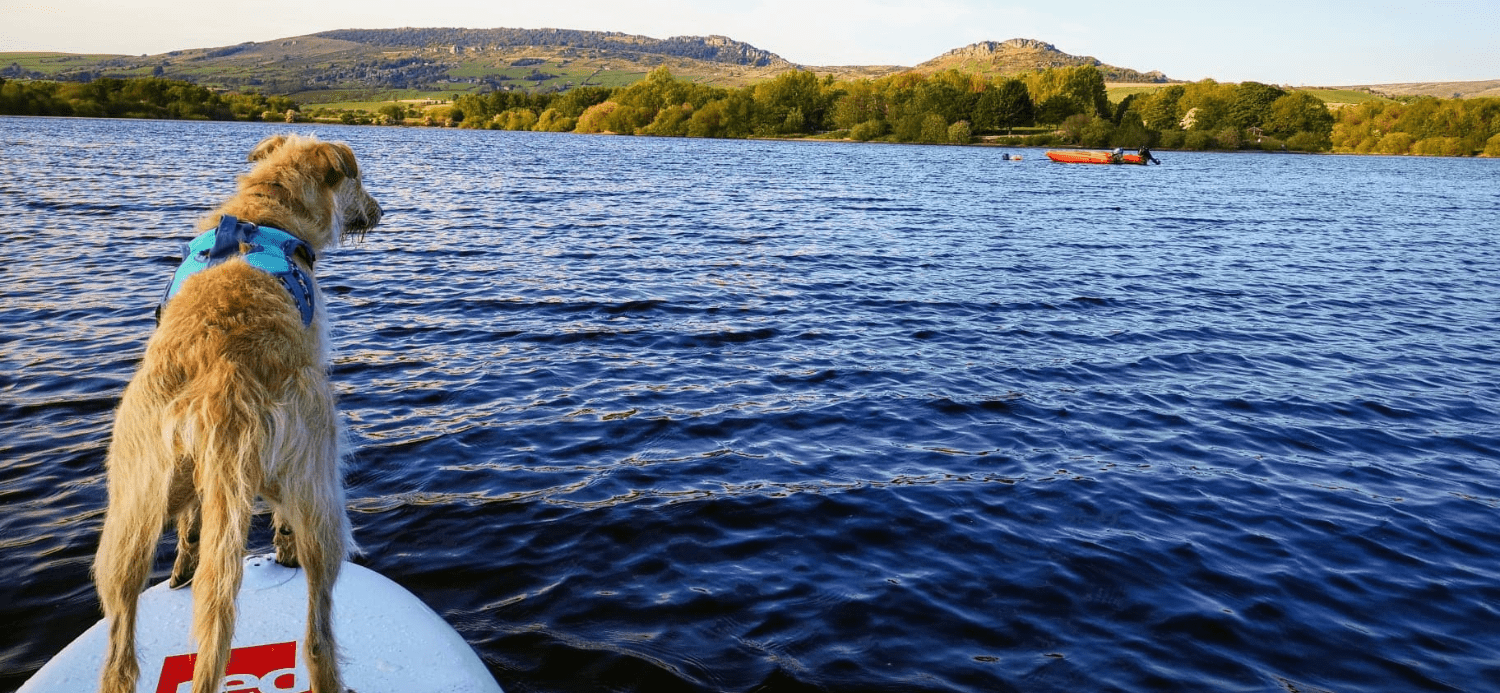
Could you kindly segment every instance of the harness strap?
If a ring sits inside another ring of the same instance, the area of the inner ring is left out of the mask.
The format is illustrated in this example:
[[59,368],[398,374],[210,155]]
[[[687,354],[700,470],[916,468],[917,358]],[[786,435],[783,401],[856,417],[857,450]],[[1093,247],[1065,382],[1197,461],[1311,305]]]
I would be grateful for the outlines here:
[[183,259],[156,310],[156,317],[159,324],[162,309],[171,298],[176,295],[188,277],[240,255],[244,247],[243,256],[247,263],[275,277],[293,298],[305,326],[311,324],[314,311],[314,291],[311,277],[291,259],[299,252],[312,263],[316,255],[308,243],[282,230],[241,221],[231,215],[223,215],[217,228],[204,233],[183,245]]

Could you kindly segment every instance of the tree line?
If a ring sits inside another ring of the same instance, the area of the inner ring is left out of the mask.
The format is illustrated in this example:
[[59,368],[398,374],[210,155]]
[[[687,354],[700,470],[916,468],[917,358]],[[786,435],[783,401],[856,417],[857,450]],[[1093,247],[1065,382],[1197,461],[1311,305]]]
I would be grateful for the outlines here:
[[[370,118],[343,113],[343,122],[418,123],[494,129],[719,138],[826,136],[868,141],[968,144],[981,135],[1006,144],[1179,149],[1251,149],[1500,157],[1500,99],[1442,99],[1423,97],[1403,102],[1373,102],[1331,110],[1312,94],[1254,82],[1223,84],[1210,80],[1169,86],[1110,103],[1100,71],[1089,65],[1035,71],[1014,77],[991,78],[949,70],[929,75],[910,72],[872,80],[841,81],[798,70],[743,88],[716,87],[676,78],[663,66],[628,87],[582,87],[559,93],[504,91],[456,96],[452,105],[424,111],[392,103]],[[303,119],[299,106],[288,99],[249,92],[221,94],[190,83],[158,78],[98,79],[86,84],[0,79],[0,114],[213,119],[222,120]]]
[[[804,71],[791,71],[757,84],[737,89],[714,87],[675,78],[662,66],[640,81],[623,88],[582,88],[559,94],[504,92],[459,96],[445,116],[462,127],[725,138],[797,136],[834,131],[858,141],[968,143],[978,135],[1011,136],[1014,144],[1229,149],[1248,147],[1325,151],[1331,149],[1335,117],[1316,96],[1259,83],[1223,84],[1211,81],[1165,87],[1151,94],[1131,95],[1118,104],[1109,102],[1102,73],[1094,66],[1070,66],[993,79],[951,70],[927,75],[909,72],[872,80],[839,81]],[[1015,137],[1016,129],[1042,130]]]
[[268,96],[253,92],[237,93],[221,93],[184,81],[147,77],[143,78],[98,78],[86,83],[78,83],[0,79],[0,114],[13,115],[216,120],[283,120],[296,117],[300,105],[286,97]]
[[1332,133],[1334,151],[1351,153],[1400,154],[1450,156],[1468,156],[1477,153],[1489,157],[1500,157],[1500,98],[1442,99],[1426,97],[1402,103],[1371,102],[1341,109]]

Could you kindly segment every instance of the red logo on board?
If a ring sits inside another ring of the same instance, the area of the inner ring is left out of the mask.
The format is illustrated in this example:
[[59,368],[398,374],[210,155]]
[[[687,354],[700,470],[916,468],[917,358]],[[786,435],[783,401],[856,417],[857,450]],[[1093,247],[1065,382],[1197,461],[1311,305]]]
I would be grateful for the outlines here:
[[[310,689],[309,677],[297,664],[297,643],[287,642],[232,649],[230,654],[222,689],[228,693],[307,693]],[[196,654],[182,654],[168,657],[164,660],[156,693],[190,693]]]

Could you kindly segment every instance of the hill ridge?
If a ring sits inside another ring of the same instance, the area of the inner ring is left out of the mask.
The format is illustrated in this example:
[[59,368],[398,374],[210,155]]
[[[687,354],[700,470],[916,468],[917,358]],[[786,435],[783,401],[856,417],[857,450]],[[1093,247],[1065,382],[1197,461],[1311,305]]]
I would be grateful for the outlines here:
[[1091,66],[1099,69],[1107,82],[1162,83],[1172,81],[1159,71],[1142,72],[1106,64],[1091,56],[1079,56],[1065,53],[1049,42],[1028,38],[1013,38],[1005,41],[982,41],[951,50],[915,67],[920,71],[932,71],[954,69],[993,76],[998,75],[1006,76],[1034,70],[1060,67]]
[[542,29],[519,29],[505,28],[475,29],[446,27],[432,28],[407,28],[396,29],[347,29],[319,32],[311,36],[389,47],[418,48],[442,47],[497,50],[526,47],[563,47],[567,48],[632,51],[753,67],[794,66],[790,62],[771,52],[720,35],[700,36],[677,36],[664,39],[614,32],[546,28]]
[[651,70],[664,65],[678,77],[718,86],[736,87],[768,79],[788,70],[803,69],[841,79],[878,78],[907,71],[931,72],[954,68],[997,77],[1065,65],[1096,65],[1111,82],[1167,81],[1164,76],[1105,65],[1092,57],[1064,54],[1052,44],[1032,39],[982,42],[955,49],[915,67],[889,65],[824,67],[795,64],[775,53],[723,35],[654,37],[617,32],[546,28],[405,27],[382,29],[338,29],[291,37],[217,47],[177,50],[155,55],[10,54],[8,66],[0,61],[0,77],[87,81],[99,77],[160,77],[180,79],[211,87],[290,96],[307,103],[388,98],[390,93],[458,93],[497,90],[558,91],[585,86],[621,87],[644,77]]

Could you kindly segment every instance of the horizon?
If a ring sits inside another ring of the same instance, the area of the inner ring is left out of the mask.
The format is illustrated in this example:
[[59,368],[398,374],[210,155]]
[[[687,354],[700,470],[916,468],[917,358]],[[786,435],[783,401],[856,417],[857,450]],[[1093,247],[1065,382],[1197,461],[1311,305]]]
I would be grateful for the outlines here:
[[138,55],[268,41],[340,29],[382,29],[408,27],[559,29],[616,32],[658,38],[723,35],[807,67],[870,65],[914,66],[955,49],[981,42],[1025,38],[1047,42],[1067,53],[1142,72],[1160,71],[1172,79],[1316,86],[1500,80],[1500,3],[1470,0],[1417,8],[1390,2],[1334,1],[1311,7],[1285,0],[1269,0],[1249,9],[1242,3],[1168,0],[1155,4],[1150,15],[1114,2],[1078,0],[1067,11],[1037,9],[1021,3],[974,0],[878,0],[874,2],[762,0],[692,2],[673,0],[625,8],[603,0],[579,0],[568,7],[494,8],[472,1],[427,8],[386,0],[328,2],[314,7],[285,0],[213,8],[180,0],[148,0],[131,8],[97,0],[64,0],[46,5],[19,0],[0,0],[0,7],[14,19],[0,30],[0,51]]

